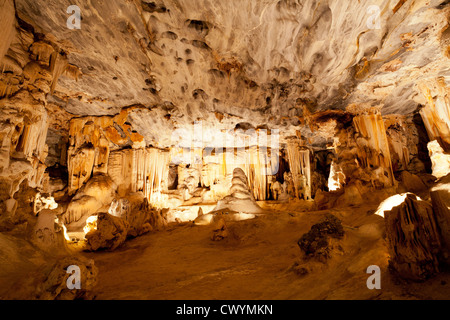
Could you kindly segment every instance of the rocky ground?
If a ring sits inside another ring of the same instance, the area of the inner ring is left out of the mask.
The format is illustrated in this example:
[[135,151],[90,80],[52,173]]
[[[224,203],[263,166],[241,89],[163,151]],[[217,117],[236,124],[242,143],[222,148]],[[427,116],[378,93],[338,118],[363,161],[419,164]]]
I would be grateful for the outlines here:
[[[306,212],[292,210],[293,205],[270,203],[264,209],[277,208],[256,219],[236,222],[226,222],[227,236],[220,241],[212,241],[215,225],[197,226],[191,223],[171,224],[166,230],[147,234],[129,241],[113,252],[102,251],[94,252],[79,251],[75,247],[69,248],[73,255],[84,261],[94,260],[98,272],[95,286],[91,288],[90,297],[96,299],[277,299],[285,300],[310,299],[448,299],[450,295],[450,273],[443,272],[424,282],[410,282],[400,280],[388,271],[388,252],[383,234],[384,226],[383,218],[373,214],[377,206],[364,206],[333,210]],[[1,245],[3,256],[11,258],[8,265],[1,270],[0,298],[27,298],[35,289],[27,278],[45,269],[42,264],[44,256],[38,252],[31,252],[28,244],[24,242],[17,245],[22,249],[7,251],[8,245]],[[344,236],[328,242],[330,256],[324,260],[307,257],[300,249],[296,242],[314,225],[322,221],[329,213],[342,221]],[[368,290],[366,283],[371,274],[365,273],[371,264],[381,267],[381,290]],[[2,243],[7,244],[12,239],[2,235]],[[10,290],[14,288],[20,286],[21,290]],[[302,209],[300,202],[296,207]]]

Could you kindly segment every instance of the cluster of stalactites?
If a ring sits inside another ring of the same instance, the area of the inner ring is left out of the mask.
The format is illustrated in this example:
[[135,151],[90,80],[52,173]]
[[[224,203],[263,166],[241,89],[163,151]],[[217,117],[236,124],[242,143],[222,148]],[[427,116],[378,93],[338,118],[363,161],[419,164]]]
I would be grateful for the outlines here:
[[311,188],[312,184],[311,177],[311,162],[310,164],[311,151],[307,148],[301,146],[300,140],[296,139],[288,142],[287,149],[288,159],[289,163],[290,171],[291,172],[295,190],[295,194],[297,198],[307,200],[311,199]]
[[369,112],[368,114],[358,115],[353,118],[354,127],[360,136],[357,138],[358,152],[358,157],[362,163],[361,164],[363,168],[382,167],[387,174],[391,186],[394,185],[394,176],[392,167],[390,151],[383,119],[379,112]]
[[111,152],[108,162],[108,174],[111,178],[118,186],[118,190],[119,194],[126,194],[132,192],[142,192],[149,201],[152,204],[160,200],[161,193],[167,190],[167,181],[169,166],[169,152],[164,151],[154,148],[147,148],[143,149],[125,149]]
[[[221,152],[214,153],[209,152],[205,149],[196,149],[192,151],[183,149],[171,150],[171,161],[183,160],[189,164],[189,170],[198,170],[198,182],[204,187],[211,187],[230,178],[235,168],[241,168],[244,172],[248,180],[248,184],[255,199],[260,200],[265,200],[269,198],[268,177],[276,174],[279,168],[278,150],[259,147],[255,146],[247,148],[236,148],[226,149]],[[179,175],[179,183],[184,181],[182,175]],[[182,166],[186,166],[185,162]]]

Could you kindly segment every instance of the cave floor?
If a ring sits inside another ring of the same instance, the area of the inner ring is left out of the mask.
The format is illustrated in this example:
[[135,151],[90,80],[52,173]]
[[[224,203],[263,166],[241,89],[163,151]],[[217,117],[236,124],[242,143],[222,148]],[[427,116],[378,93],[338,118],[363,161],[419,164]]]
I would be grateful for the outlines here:
[[[409,283],[395,279],[388,271],[388,257],[386,245],[380,231],[384,222],[382,217],[371,214],[377,208],[369,206],[316,212],[299,212],[285,205],[277,204],[267,204],[265,210],[270,208],[270,212],[253,220],[227,223],[229,236],[221,241],[212,241],[213,226],[196,226],[191,223],[172,225],[166,230],[148,234],[129,240],[120,248],[113,252],[82,252],[83,256],[94,259],[99,271],[98,282],[94,291],[95,299],[166,299],[186,300],[209,299],[237,300],[356,299],[450,299],[450,277],[448,273],[443,273],[423,283]],[[343,220],[346,236],[338,243],[343,250],[334,250],[326,264],[310,262],[304,266],[310,271],[302,275],[294,271],[296,263],[301,263],[301,254],[297,242],[301,235],[309,231],[310,227],[321,220],[328,211]],[[381,269],[381,290],[368,290],[366,283],[369,276],[366,272],[369,265],[378,265]]]

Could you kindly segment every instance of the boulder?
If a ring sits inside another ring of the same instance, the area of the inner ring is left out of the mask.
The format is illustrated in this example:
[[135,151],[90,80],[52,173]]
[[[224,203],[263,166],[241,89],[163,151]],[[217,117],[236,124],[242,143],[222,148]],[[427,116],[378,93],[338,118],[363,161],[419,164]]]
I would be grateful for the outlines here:
[[314,258],[322,262],[331,257],[331,253],[334,248],[334,242],[343,238],[344,232],[341,220],[331,214],[327,214],[324,220],[312,226],[309,232],[305,234],[299,239],[297,243],[299,247],[308,259],[310,258]]
[[127,237],[129,225],[126,221],[120,218],[111,215],[107,213],[99,213],[97,221],[97,229],[90,232],[86,234],[86,249],[91,251],[95,251],[101,249],[106,249],[110,251],[113,251],[124,243]]
[[[44,282],[39,284],[38,291],[38,299],[43,300],[65,300],[88,299],[93,299],[92,291],[97,282],[98,270],[94,263],[94,260],[88,260],[83,258],[71,257],[66,257],[55,263],[51,270],[48,274]],[[80,268],[80,289],[68,289],[67,282],[71,274],[67,272],[68,266],[75,266]]]
[[406,189],[407,192],[412,192],[414,193],[423,191],[427,189],[427,187],[419,176],[412,174],[407,171],[402,171],[401,176],[401,180]]
[[153,230],[159,230],[163,229],[167,226],[167,222],[163,215],[162,211],[151,207],[147,200],[142,193],[133,193],[124,198],[114,199],[108,212],[112,215],[121,219],[127,222],[129,226],[127,236],[135,237]]

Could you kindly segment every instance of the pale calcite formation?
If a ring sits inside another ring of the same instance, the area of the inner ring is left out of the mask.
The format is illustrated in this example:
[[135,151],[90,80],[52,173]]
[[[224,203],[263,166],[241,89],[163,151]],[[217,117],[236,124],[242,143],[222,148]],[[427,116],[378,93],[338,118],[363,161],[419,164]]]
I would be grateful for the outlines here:
[[430,141],[437,140],[447,152],[450,151],[450,89],[447,85],[445,80],[442,76],[433,81],[425,82],[420,83],[420,88],[424,97],[426,98],[426,104],[420,111],[424,123],[429,137]]
[[66,211],[62,216],[62,221],[66,224],[69,231],[74,231],[81,230],[85,224],[87,218],[95,214],[103,209],[108,208],[115,197],[117,186],[111,178],[104,174],[96,174],[80,189],[77,192],[69,204]]
[[428,143],[428,148],[432,165],[432,174],[438,179],[449,174],[450,170],[450,154],[445,153],[442,147],[437,140]]
[[189,190],[190,195],[198,186],[206,187],[210,189],[204,196],[205,201],[208,200],[216,201],[226,196],[231,185],[233,170],[237,167],[241,168],[245,173],[248,178],[248,183],[255,199],[260,200],[264,200],[268,199],[270,195],[270,191],[268,187],[268,177],[276,174],[279,170],[279,149],[261,148],[247,141],[248,142],[238,148],[196,149],[192,150],[180,149],[171,149],[171,164],[178,164],[178,188]]
[[144,196],[149,199],[150,203],[156,204],[164,199],[162,192],[168,189],[167,184],[169,165],[169,153],[165,151],[153,148],[148,148],[144,149],[125,149],[111,152],[108,161],[108,174],[118,187],[118,192],[121,196],[131,192],[143,192]]
[[287,148],[290,168],[292,175],[295,191],[295,197],[300,199],[311,200],[311,188],[312,184],[311,177],[311,169],[310,160],[311,154],[309,149],[304,147],[300,147],[300,141],[297,139],[289,142]]
[[[253,214],[257,213],[261,213],[263,211],[257,204],[254,198],[249,189],[248,185],[247,178],[244,172],[241,168],[235,168],[233,171],[232,185],[230,189],[230,195],[218,201],[217,205],[212,211],[230,210],[234,212],[240,212]],[[203,216],[199,218],[202,219]]]
[[89,180],[91,174],[108,172],[108,165],[110,150],[114,148],[129,146],[133,148],[142,148],[146,146],[142,136],[131,130],[130,125],[126,124],[128,113],[130,109],[125,109],[116,116],[112,117],[107,116],[101,117],[84,117],[71,119],[69,133],[70,138],[68,152],[69,190],[70,194],[82,187],[85,182]]
[[48,127],[47,122],[47,114],[43,105],[34,99],[29,92],[24,91],[12,98],[0,100],[0,107],[2,111],[0,115],[0,169],[1,197],[3,201],[14,198],[15,193],[19,190],[20,184],[25,181],[30,188],[42,188],[44,173],[46,168],[45,163],[48,148],[45,142]]

